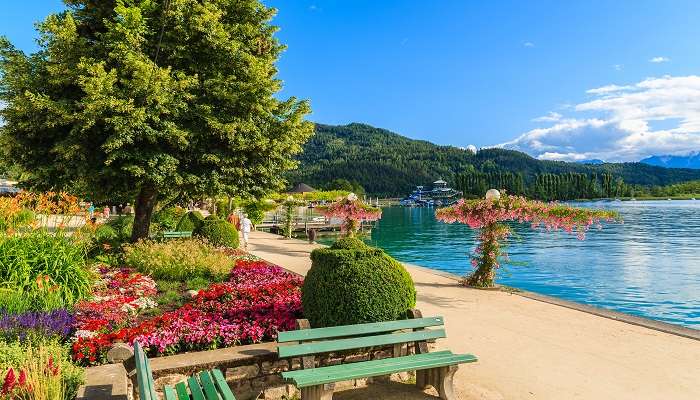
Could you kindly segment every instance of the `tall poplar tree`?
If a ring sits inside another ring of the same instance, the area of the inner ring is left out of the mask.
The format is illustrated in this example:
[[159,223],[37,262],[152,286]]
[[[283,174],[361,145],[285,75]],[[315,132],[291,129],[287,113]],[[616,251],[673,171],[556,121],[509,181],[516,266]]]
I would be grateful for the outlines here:
[[0,134],[6,162],[20,167],[26,174],[24,184],[35,190],[68,189],[98,201],[135,199],[136,216],[131,239],[147,237],[152,213],[159,200],[221,194],[257,195],[283,185],[282,173],[295,166],[293,157],[313,132],[312,124],[304,118],[311,111],[307,102],[291,98],[282,101],[274,96],[281,88],[275,64],[284,48],[274,36],[276,28],[269,23],[275,12],[256,0],[65,0],[67,11],[49,16],[38,25],[40,51],[28,55],[16,49],[6,38],[0,38],[0,101],[5,103],[0,112],[3,123]]

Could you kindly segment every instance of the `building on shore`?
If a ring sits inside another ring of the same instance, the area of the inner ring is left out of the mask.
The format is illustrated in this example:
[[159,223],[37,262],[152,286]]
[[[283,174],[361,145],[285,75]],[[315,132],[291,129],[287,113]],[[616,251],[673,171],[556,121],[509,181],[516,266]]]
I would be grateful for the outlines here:
[[432,183],[432,190],[425,190],[424,186],[417,186],[413,192],[399,202],[402,206],[413,207],[438,207],[447,206],[455,203],[461,198],[463,193],[447,186],[449,185],[442,178]]

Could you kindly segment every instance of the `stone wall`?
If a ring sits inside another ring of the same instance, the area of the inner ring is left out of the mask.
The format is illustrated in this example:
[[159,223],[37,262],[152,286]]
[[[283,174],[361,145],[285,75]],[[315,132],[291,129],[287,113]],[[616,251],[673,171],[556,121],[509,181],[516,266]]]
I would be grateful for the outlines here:
[[[233,392],[239,400],[254,399],[272,399],[293,398],[297,391],[296,387],[283,383],[280,372],[300,369],[302,360],[298,358],[281,360],[277,358],[275,342],[180,354],[172,356],[150,358],[150,362],[158,393],[161,397],[164,385],[173,385],[200,371],[218,368],[223,372]],[[81,388],[79,400],[138,400],[133,370],[133,358],[122,363],[116,363],[98,367],[88,368],[86,372],[86,384]],[[316,367],[372,360],[414,354],[414,347],[411,343],[380,348],[329,354],[314,359]],[[395,377],[403,381],[410,379],[412,374],[405,373]],[[122,377],[105,379],[107,370]],[[122,357],[126,357],[123,347],[119,352]],[[379,377],[372,380],[386,380],[390,377]],[[356,381],[348,384],[356,385],[364,382]],[[127,378],[127,371],[132,372],[131,376]]]

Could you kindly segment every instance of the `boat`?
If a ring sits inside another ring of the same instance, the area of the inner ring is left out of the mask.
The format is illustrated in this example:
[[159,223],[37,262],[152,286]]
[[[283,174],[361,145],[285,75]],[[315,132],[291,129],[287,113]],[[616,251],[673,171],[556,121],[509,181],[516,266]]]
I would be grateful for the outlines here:
[[431,190],[425,190],[425,186],[416,186],[416,189],[406,197],[400,201],[400,205],[407,207],[439,207],[448,206],[457,202],[462,196],[462,192],[451,188],[447,186],[447,182],[441,179],[434,182]]

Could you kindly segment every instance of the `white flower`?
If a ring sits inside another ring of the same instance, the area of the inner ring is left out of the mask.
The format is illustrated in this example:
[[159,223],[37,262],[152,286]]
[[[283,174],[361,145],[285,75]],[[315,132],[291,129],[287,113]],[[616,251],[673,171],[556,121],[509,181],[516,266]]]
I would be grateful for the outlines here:
[[157,303],[152,299],[148,297],[142,297],[133,301],[131,304],[136,306],[140,309],[142,309],[153,308],[157,306]]
[[358,200],[358,196],[357,195],[353,193],[349,193],[347,197],[348,200],[353,202]]
[[91,338],[97,335],[97,332],[86,330],[77,330],[74,335],[73,340],[76,341],[81,338]]

